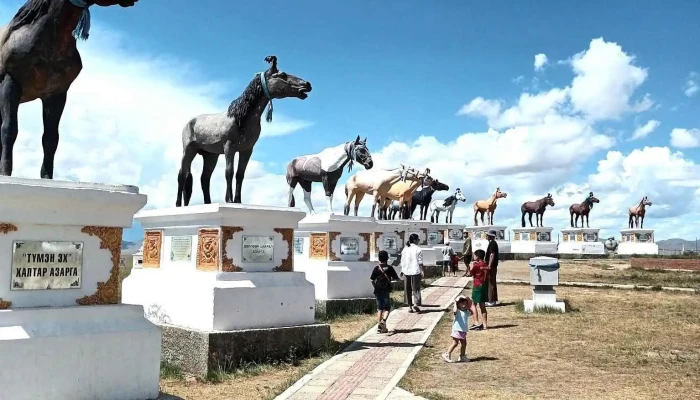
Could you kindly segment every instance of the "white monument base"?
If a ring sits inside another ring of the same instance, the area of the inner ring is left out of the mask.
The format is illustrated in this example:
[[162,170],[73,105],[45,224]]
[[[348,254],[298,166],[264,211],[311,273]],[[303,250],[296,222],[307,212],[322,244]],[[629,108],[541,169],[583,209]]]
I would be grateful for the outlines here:
[[530,259],[529,263],[530,273],[530,282],[533,287],[531,300],[524,300],[524,312],[529,313],[534,312],[538,309],[555,309],[565,313],[565,302],[557,302],[555,287],[558,286],[559,280],[558,281],[560,265],[556,258],[548,257],[535,257]]
[[278,346],[259,340],[276,335],[287,350],[291,347],[312,351],[321,347],[330,336],[329,326],[315,324],[314,287],[301,272],[293,272],[294,230],[304,214],[299,209],[282,207],[266,207],[236,204],[210,204],[166,209],[141,211],[135,218],[140,221],[145,231],[142,268],[135,268],[123,282],[122,302],[143,305],[148,318],[163,326],[163,359],[178,366],[187,372],[200,376],[218,368],[228,369],[243,361],[259,361],[284,357]]
[[599,233],[600,229],[596,228],[561,228],[562,238],[558,245],[558,253],[561,254],[602,255],[606,254],[604,245],[599,238]]
[[658,246],[654,241],[654,229],[621,229],[621,239],[617,249],[617,254],[622,255],[647,254],[659,254],[659,250]]
[[315,299],[320,300],[349,299],[374,298],[372,285],[369,278],[378,261],[371,261],[372,244],[371,237],[377,226],[375,218],[365,217],[322,214],[308,215],[299,222],[299,227],[296,231],[294,263],[296,271],[305,273],[306,279],[315,286]]
[[551,241],[551,233],[554,228],[548,227],[523,227],[519,228],[513,228],[513,236],[511,242],[511,253],[534,254],[557,254],[557,243]]
[[161,331],[144,317],[142,307],[125,305],[104,305],[106,306],[14,309],[0,311],[0,375],[0,398],[18,400],[55,399],[135,400],[156,399],[159,394]]
[[512,243],[506,235],[506,226],[488,225],[484,226],[479,226],[465,227],[464,229],[472,239],[472,249],[475,251],[480,249],[486,251],[488,245],[487,232],[494,229],[499,235],[495,239],[499,248],[499,253],[512,253]]
[[119,305],[119,271],[123,227],[131,227],[133,215],[146,204],[146,196],[139,194],[137,187],[0,177],[0,276],[9,277],[0,288],[0,398],[13,400],[58,399],[142,400],[158,398],[161,331],[144,317],[142,307]]

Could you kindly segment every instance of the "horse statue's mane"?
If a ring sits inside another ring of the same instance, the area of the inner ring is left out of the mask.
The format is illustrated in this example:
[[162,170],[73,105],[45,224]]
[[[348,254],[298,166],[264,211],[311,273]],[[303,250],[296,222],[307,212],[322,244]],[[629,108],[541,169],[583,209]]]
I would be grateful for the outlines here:
[[[271,75],[277,72],[277,60],[276,56],[266,56],[265,61],[271,64],[270,68],[266,72],[257,73],[240,96],[232,101],[227,110],[227,116],[235,119],[236,124],[239,128],[243,127],[249,115],[252,108],[261,97],[265,95],[264,89],[261,80],[261,74],[266,80]],[[272,103],[272,99],[269,99],[270,103],[266,116],[266,121],[271,123],[273,110]]]
[[446,198],[445,199],[443,203],[443,207],[447,208],[448,207],[457,200],[455,195],[452,195]]
[[61,10],[63,3],[61,0],[28,0],[17,12],[11,20],[0,37],[0,49],[7,40],[11,34],[13,32],[22,27],[33,23],[42,17],[48,15],[52,18],[45,20],[49,23],[56,20]]

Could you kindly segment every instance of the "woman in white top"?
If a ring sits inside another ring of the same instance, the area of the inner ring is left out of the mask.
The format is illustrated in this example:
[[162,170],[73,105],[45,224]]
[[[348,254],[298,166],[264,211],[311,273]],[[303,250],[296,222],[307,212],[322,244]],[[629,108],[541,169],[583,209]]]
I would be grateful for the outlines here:
[[409,236],[407,243],[401,253],[401,269],[400,276],[404,281],[404,286],[405,300],[409,307],[409,312],[420,312],[418,306],[422,305],[421,292],[421,279],[424,275],[423,266],[423,260],[422,249],[417,245],[419,242],[419,236],[414,233]]

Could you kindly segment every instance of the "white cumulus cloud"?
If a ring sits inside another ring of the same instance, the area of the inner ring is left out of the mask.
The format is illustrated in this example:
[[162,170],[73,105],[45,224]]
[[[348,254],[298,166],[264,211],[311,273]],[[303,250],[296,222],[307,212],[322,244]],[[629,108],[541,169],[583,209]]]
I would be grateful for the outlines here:
[[548,63],[548,59],[546,55],[542,53],[540,53],[534,56],[534,67],[535,71],[537,71],[542,70],[547,63]]
[[650,134],[660,126],[660,122],[657,120],[649,120],[647,123],[641,126],[637,126],[630,139],[631,140],[638,140],[646,137]]
[[700,129],[694,129],[674,128],[670,135],[670,140],[671,146],[679,148],[695,148],[700,147]]
[[700,89],[698,84],[698,80],[699,76],[697,72],[690,72],[686,80],[684,87],[684,94],[689,97],[695,96]]

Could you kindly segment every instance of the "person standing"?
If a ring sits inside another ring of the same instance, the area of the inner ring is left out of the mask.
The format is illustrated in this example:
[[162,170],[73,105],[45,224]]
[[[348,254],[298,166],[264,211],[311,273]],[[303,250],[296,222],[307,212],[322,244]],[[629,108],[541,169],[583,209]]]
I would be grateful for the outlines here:
[[423,264],[423,256],[421,248],[418,246],[419,240],[419,236],[413,232],[410,236],[401,254],[401,269],[400,276],[404,281],[404,291],[406,303],[409,305],[409,313],[420,312],[419,305],[421,305],[421,279],[424,275]]
[[442,267],[443,277],[451,271],[452,256],[455,254],[453,249],[450,244],[449,240],[446,240],[444,246],[441,250],[442,256]]
[[499,249],[496,240],[497,232],[492,229],[488,231],[487,236],[489,243],[487,247],[486,254],[488,269],[488,301],[485,306],[495,306],[498,302],[497,279],[497,269],[499,261]]
[[473,252],[472,254],[472,241],[470,236],[468,232],[463,233],[465,239],[462,252],[462,259],[465,265],[466,269],[464,277],[470,276],[470,264],[472,261]]

